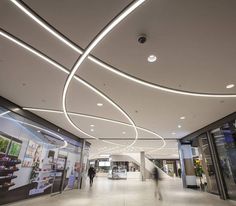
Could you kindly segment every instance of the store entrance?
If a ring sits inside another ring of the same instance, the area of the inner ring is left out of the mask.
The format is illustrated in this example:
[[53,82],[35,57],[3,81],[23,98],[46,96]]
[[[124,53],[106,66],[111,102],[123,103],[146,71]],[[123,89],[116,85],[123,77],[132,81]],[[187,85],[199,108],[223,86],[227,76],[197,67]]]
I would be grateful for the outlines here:
[[204,134],[198,138],[198,156],[195,160],[194,163],[195,169],[195,173],[199,181],[198,180],[198,184],[201,189],[202,190],[207,191],[207,192],[219,195],[218,187],[217,184],[215,171],[210,152],[210,150],[206,135]]
[[53,182],[52,193],[60,192],[61,193],[65,188],[67,184],[66,177],[67,172],[66,167],[67,161],[67,157],[63,155],[58,155],[58,157],[56,161],[54,181]]

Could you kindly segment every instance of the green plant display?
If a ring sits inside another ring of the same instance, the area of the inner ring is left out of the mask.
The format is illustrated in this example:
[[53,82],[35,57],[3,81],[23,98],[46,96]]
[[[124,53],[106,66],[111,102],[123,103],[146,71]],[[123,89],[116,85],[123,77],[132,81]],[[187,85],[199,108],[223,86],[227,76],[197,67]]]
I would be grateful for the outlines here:
[[202,178],[204,173],[200,160],[197,159],[195,160],[194,161],[195,174],[198,178],[199,176],[200,182],[200,187],[203,191],[204,189],[204,185],[202,181]]
[[11,144],[8,154],[8,155],[18,157],[20,152],[21,146],[21,144],[14,141],[12,141]]
[[8,146],[10,142],[10,139],[7,138],[1,135],[0,136],[0,153],[4,153],[4,155],[7,151]]
[[194,160],[195,174],[197,177],[202,177],[203,172],[204,174],[203,170],[202,165],[201,165],[199,160]]

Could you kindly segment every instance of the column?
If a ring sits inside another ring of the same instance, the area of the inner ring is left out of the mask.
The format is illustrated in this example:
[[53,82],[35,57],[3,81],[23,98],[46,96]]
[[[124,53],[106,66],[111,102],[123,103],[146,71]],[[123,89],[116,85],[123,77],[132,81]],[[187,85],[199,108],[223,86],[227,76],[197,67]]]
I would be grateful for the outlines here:
[[78,176],[78,189],[81,189],[82,188],[83,180],[83,175],[84,177],[83,172],[84,172],[83,169],[84,152],[85,146],[86,141],[84,140],[83,139],[82,147],[81,147],[80,162],[80,167],[79,171],[80,169]]
[[192,188],[196,188],[197,186],[196,177],[194,168],[193,159],[192,153],[191,146],[190,144],[183,144],[179,143],[179,153],[181,165],[181,170],[182,174],[181,175],[184,187]]
[[145,152],[143,151],[141,152],[140,153],[140,168],[141,176],[141,180],[144,181],[146,180],[145,171]]

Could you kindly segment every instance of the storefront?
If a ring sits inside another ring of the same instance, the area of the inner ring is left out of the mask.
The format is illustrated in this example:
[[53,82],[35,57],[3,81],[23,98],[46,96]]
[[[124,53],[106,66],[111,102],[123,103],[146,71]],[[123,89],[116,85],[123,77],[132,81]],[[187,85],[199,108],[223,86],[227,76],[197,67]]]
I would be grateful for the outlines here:
[[150,159],[153,163],[161,169],[167,174],[172,177],[179,177],[181,176],[180,171],[180,163],[179,159]]
[[[82,176],[82,172],[86,173],[89,147],[89,144],[84,142],[83,140],[59,128],[31,113],[23,111],[22,109],[4,99],[1,99],[0,104],[0,204],[3,204],[20,200],[44,194],[59,192],[59,193],[66,189],[73,189]],[[26,118],[27,114],[30,118]]]
[[223,199],[229,199],[236,200],[236,113],[234,113],[205,127],[185,137],[180,140],[179,149],[180,153],[183,172],[183,182],[186,187],[194,185],[194,184],[202,190],[215,194],[219,195]]

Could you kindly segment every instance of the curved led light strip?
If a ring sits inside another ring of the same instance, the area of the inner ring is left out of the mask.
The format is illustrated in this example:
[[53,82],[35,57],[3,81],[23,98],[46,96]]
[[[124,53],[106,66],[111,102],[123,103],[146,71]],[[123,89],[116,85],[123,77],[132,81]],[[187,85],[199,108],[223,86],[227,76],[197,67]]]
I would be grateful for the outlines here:
[[[48,57],[41,52],[24,42],[15,37],[2,29],[0,29],[0,35],[11,41],[25,49],[39,57],[45,61],[56,67],[58,69],[62,71],[67,74],[69,74],[69,71],[63,66],[58,63],[54,60]],[[90,89],[103,98],[111,104],[118,110],[126,117],[128,118],[128,120],[130,119],[128,115],[114,102],[108,97],[98,90],[84,80],[79,77],[75,75],[74,78],[75,79],[79,82],[81,83],[85,86]],[[75,128],[78,130],[82,133],[92,138],[97,139],[97,138],[83,131],[78,128]],[[110,144],[116,144],[111,142],[110,142]]]
[[5,115],[11,112],[12,111],[6,111],[2,113],[0,113],[0,117]]
[[[91,115],[84,114],[73,112],[68,112],[68,114],[72,116],[76,116],[88,118],[104,121],[112,123],[119,124],[126,126],[133,127],[131,124],[128,124],[120,121],[112,120],[107,118],[99,117]],[[157,149],[155,147],[155,150],[159,150],[166,146],[166,142],[162,136],[154,132],[142,127],[136,126],[136,128],[149,133],[153,135],[162,140],[163,144],[161,147]],[[52,113],[63,114],[63,111],[47,109],[43,109],[27,107],[22,108],[25,110],[32,111],[45,112]],[[136,146],[134,147],[141,148],[148,148],[146,147],[142,147]],[[118,144],[121,146],[126,146],[124,145]],[[103,140],[101,141],[105,142],[107,141]],[[110,141],[109,142],[110,144]]]
[[[66,100],[67,94],[70,83],[77,70],[78,70],[80,66],[84,61],[85,59],[103,38],[117,25],[127,16],[145,1],[146,0],[138,0],[136,1],[135,1],[126,8],[116,17],[98,34],[94,40],[90,42],[90,43],[84,52],[78,59],[70,72],[70,73],[67,79],[63,90],[62,99],[62,106],[64,114],[67,120],[76,128],[78,128],[77,127],[70,118],[68,114],[67,115]],[[129,145],[126,147],[131,147],[136,141],[138,137],[138,133],[135,124],[127,114],[126,115],[126,116],[129,120],[133,126],[135,131],[135,140]]]
[[26,125],[30,126],[43,131],[48,132],[48,133],[57,137],[64,142],[64,145],[59,148],[63,148],[67,147],[68,144],[66,140],[64,140],[64,138],[59,135],[48,130],[38,126],[28,123],[18,120],[7,117],[1,116],[0,118],[3,118],[13,121]]
[[[146,81],[126,73],[121,71],[118,69],[91,55],[89,55],[88,58],[90,60],[101,67],[122,77],[134,82],[150,88],[160,90],[166,92],[183,95],[201,97],[206,97],[227,98],[232,98],[236,97],[236,94],[225,94],[203,93],[193,92],[171,88],[160,85]],[[71,48],[75,51],[82,55],[83,51],[83,50],[73,42],[69,39],[64,36],[58,31],[50,25],[38,15],[33,11],[25,4],[16,0],[11,0],[12,4],[13,3],[22,11],[42,27],[50,33],[55,37]]]

